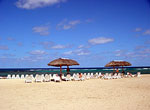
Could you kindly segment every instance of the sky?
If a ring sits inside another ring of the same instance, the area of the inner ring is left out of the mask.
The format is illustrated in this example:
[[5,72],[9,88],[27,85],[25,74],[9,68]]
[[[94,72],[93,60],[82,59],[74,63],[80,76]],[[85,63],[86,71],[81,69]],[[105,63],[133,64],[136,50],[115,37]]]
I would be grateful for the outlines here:
[[72,66],[75,67],[103,67],[109,62],[113,60],[124,60],[130,62],[134,66],[150,66],[150,0],[0,0],[0,68],[49,68],[48,63],[53,60],[59,58],[67,58],[76,60],[80,65],[78,66]]

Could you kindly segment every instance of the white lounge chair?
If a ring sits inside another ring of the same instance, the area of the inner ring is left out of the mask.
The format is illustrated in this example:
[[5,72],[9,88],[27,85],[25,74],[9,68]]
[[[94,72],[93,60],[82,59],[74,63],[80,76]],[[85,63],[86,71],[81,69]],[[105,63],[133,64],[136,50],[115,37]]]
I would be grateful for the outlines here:
[[33,75],[34,74],[29,75],[33,78],[31,79],[35,79]]
[[94,78],[94,76],[92,72],[90,75],[90,78]]
[[112,79],[112,78],[111,74],[105,73],[105,76],[104,74],[103,79]]
[[140,77],[141,76],[141,72],[137,72],[137,77]]
[[67,81],[66,76],[65,78],[64,73],[62,76],[62,80],[65,81]]
[[98,77],[101,78],[102,76],[101,72],[99,72]]
[[16,76],[16,79],[20,79],[20,77],[18,73]]
[[27,75],[29,76],[25,77],[25,83],[32,83],[32,76],[31,75]]
[[23,74],[21,75],[21,79],[24,79],[25,78]]
[[97,71],[94,75],[94,78],[99,78],[98,73]]
[[115,73],[112,77],[112,79],[117,79],[117,73]]
[[12,77],[12,79],[16,79],[15,74],[13,74]]
[[25,76],[25,79],[28,75],[27,73]]
[[11,75],[9,73],[7,76],[7,79],[11,79]]
[[50,82],[50,75],[46,74],[44,80],[46,82]]
[[35,78],[35,82],[42,82],[43,80],[41,75],[36,75]]
[[61,80],[59,76],[57,75],[59,74],[54,74],[53,77],[55,82],[60,82]]
[[66,81],[70,81],[74,79],[73,78],[69,73],[66,77]]
[[85,81],[86,77],[84,74],[83,74],[81,78],[80,79],[81,81]]
[[50,81],[54,80],[51,73],[50,75],[49,73]]
[[90,74],[89,72],[86,76],[87,81],[89,78],[90,80]]
[[118,73],[117,78],[117,79],[121,79],[121,73]]
[[73,74],[73,80],[75,81],[79,81],[80,79],[79,78],[79,74]]
[[129,72],[127,72],[127,77],[135,77]]
[[85,76],[86,76],[86,73],[82,74]]

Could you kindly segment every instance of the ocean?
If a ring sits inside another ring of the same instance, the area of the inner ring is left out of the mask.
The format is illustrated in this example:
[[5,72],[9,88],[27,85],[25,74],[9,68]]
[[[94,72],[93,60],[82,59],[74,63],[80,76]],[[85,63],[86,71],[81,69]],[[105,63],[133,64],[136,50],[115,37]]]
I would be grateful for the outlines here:
[[[0,68],[0,76],[5,77],[9,74],[12,74],[10,75],[15,74],[15,75],[17,74],[21,75],[22,74],[26,75],[27,74],[34,74],[32,75],[39,74],[59,74],[60,72],[60,68]],[[71,68],[70,66],[70,72],[71,74],[76,73],[92,73],[96,74],[94,73],[99,72],[106,74],[104,73],[111,73],[113,72],[113,68],[109,67],[94,67],[88,68],[90,67],[86,68]],[[144,67],[125,67],[123,68],[125,72],[125,75],[128,71],[129,72],[133,74],[136,74],[137,72],[141,72],[141,74],[150,74],[150,66],[144,66],[146,67],[142,66]],[[66,71],[66,68],[62,68],[62,73],[64,74],[68,73]],[[117,67],[119,70],[119,72],[122,72],[122,68],[121,67]]]

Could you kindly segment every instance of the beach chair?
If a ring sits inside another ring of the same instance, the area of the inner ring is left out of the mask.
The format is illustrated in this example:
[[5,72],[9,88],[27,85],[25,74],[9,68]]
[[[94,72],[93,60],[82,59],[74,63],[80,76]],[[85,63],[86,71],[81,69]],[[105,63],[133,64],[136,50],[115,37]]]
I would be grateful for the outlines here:
[[117,79],[117,73],[115,73],[112,77],[112,79]]
[[69,73],[66,77],[66,81],[70,81],[73,80],[73,76],[72,78],[70,74]]
[[57,75],[59,74],[54,74],[53,77],[55,82],[60,82],[61,80],[59,76]]
[[15,74],[13,74],[12,77],[12,79],[16,79]]
[[137,72],[137,75],[135,76],[140,77],[141,76],[141,72]]
[[99,78],[98,73],[97,71],[94,75],[94,78]]
[[79,74],[73,74],[73,80],[75,81],[79,81],[80,79],[79,78]]
[[49,74],[50,78],[50,82],[51,80],[52,82],[53,78],[52,74]]
[[35,78],[35,82],[42,82],[43,80],[41,75],[36,75]]
[[9,73],[7,76],[7,79],[11,79],[11,75]]
[[102,78],[102,76],[101,72],[99,72],[98,77],[98,78]]
[[27,73],[25,76],[25,79],[28,75]]
[[34,74],[29,75],[33,78],[31,79],[35,79],[33,75]]
[[105,73],[105,76],[104,74],[103,79],[112,79],[112,78],[111,74]]
[[32,76],[31,75],[27,75],[29,76],[25,77],[25,83],[32,83]]
[[44,80],[46,82],[50,82],[50,75],[46,74]]
[[42,80],[43,82],[45,79],[44,74],[41,74]]
[[21,79],[24,79],[25,78],[23,74],[21,75]]
[[63,81],[67,81],[66,76],[65,78],[64,74],[62,74],[62,79]]
[[117,79],[121,79],[121,73],[118,73],[117,78]]
[[85,76],[86,76],[86,73],[82,74]]
[[89,80],[90,78],[90,73],[89,73],[86,75],[86,79]]
[[20,79],[20,77],[18,73],[16,76],[16,79]]
[[90,75],[90,78],[94,78],[94,76],[92,72]]
[[82,76],[80,79],[81,81],[85,81],[86,77],[83,73]]
[[127,73],[127,77],[133,77],[132,73],[128,72]]

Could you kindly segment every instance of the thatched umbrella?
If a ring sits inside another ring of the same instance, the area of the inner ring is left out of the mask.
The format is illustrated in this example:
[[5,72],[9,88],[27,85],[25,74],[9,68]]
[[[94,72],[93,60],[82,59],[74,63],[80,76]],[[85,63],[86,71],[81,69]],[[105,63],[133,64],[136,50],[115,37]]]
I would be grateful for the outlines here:
[[114,67],[122,66],[122,73],[123,71],[123,66],[131,66],[131,63],[130,63],[126,61],[122,61],[116,60],[118,61],[112,61],[105,65],[105,67],[113,67],[114,70],[116,68]]
[[60,78],[62,75],[62,66],[67,66],[68,69],[70,65],[71,66],[74,65],[78,65],[80,64],[76,61],[71,59],[62,58],[58,58],[60,59],[56,59],[52,61],[49,63],[48,62],[48,66],[53,66],[60,67]]

